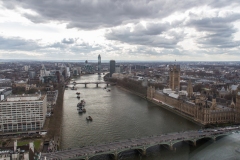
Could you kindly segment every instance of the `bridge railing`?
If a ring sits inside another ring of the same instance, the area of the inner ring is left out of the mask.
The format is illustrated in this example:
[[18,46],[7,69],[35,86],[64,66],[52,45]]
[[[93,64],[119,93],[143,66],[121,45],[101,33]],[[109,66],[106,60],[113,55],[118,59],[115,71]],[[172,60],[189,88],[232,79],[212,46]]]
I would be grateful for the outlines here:
[[[79,148],[75,148],[70,150],[72,152],[77,151],[81,148],[85,149],[84,150],[92,148],[106,147],[108,149],[99,153],[93,152],[95,153],[90,153],[92,156],[102,154],[106,154],[114,151],[118,151],[120,152],[131,149],[138,149],[142,147],[146,147],[146,148],[159,144],[170,144],[172,145],[178,142],[188,140],[192,141],[192,140],[196,141],[203,138],[209,137],[214,139],[219,136],[224,135],[230,134],[233,132],[239,131],[239,128],[231,129],[216,128],[216,129],[197,130],[193,131],[178,132],[167,134],[156,135],[141,137],[133,138],[125,140],[118,140],[113,142],[109,142],[97,144],[94,144],[86,146],[79,146]],[[116,145],[116,147],[110,147],[114,145]],[[67,151],[69,150],[65,150],[63,151]],[[122,144],[125,143],[125,145]]]

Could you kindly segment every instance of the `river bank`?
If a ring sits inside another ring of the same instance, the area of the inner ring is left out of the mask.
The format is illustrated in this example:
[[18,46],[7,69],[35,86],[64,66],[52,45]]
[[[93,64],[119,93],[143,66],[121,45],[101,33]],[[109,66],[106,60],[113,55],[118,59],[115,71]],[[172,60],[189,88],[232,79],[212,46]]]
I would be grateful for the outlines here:
[[47,133],[45,137],[44,138],[45,141],[50,141],[48,140],[52,139],[56,142],[58,146],[60,146],[61,128],[63,112],[63,105],[64,89],[65,89],[60,83],[57,88],[58,92],[58,97],[56,103],[56,105],[54,107],[54,112],[52,116],[48,119],[46,123],[49,123],[45,125],[44,128],[45,129],[47,130]]

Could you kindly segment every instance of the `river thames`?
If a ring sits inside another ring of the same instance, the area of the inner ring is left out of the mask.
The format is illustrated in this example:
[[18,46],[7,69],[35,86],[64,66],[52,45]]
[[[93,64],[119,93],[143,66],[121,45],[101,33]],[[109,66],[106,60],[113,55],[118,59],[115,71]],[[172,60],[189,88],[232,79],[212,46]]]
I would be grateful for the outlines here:
[[[193,123],[141,98],[135,95],[125,91],[116,86],[109,86],[110,92],[105,89],[104,90],[105,84],[100,84],[98,89],[95,84],[88,84],[87,88],[85,88],[84,84],[77,84],[77,90],[65,90],[64,98],[63,115],[61,144],[62,148],[70,148],[114,141],[160,134],[165,133],[200,129],[201,127]],[[240,153],[234,152],[239,146],[239,140],[240,136],[236,134],[222,138],[216,142],[203,140],[198,142],[199,146],[195,147],[182,142],[176,145],[176,151],[171,151],[165,148],[157,146],[149,148],[145,157],[143,157],[135,151],[124,152],[119,155],[119,159],[130,160],[148,160],[171,159],[232,159],[239,158]],[[75,79],[76,82],[88,82],[103,81],[103,75],[100,76],[96,75],[86,75]],[[86,113],[78,114],[76,104],[83,99],[86,101]],[[94,159],[110,159],[106,155],[93,158]],[[90,115],[94,119],[91,122],[86,121],[86,117]],[[76,97],[76,92],[80,92],[80,101]]]

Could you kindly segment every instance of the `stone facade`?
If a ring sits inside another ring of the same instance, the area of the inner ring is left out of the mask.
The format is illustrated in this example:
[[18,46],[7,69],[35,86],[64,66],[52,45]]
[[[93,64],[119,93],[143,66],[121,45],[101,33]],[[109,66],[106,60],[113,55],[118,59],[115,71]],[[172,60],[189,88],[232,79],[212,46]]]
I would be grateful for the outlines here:
[[172,65],[170,66],[169,75],[169,88],[171,88],[173,90],[179,90],[180,86],[180,65]]
[[240,86],[238,86],[236,97],[236,103],[235,107],[236,113],[235,111],[236,122],[239,123],[240,123]]
[[182,112],[187,115],[191,117],[192,117],[193,120],[198,122],[204,125],[210,124],[231,123],[240,123],[240,90],[237,98],[237,102],[235,106],[235,108],[231,107],[215,108],[216,103],[214,98],[212,102],[207,101],[205,97],[203,96],[196,97],[193,101],[191,101],[180,99],[173,98],[159,91],[156,91],[154,87],[148,87],[147,94],[148,99],[152,100],[153,98],[158,100],[172,107],[176,110]]
[[192,84],[190,79],[188,82],[187,90],[188,94],[188,97],[192,97],[193,95],[193,89]]

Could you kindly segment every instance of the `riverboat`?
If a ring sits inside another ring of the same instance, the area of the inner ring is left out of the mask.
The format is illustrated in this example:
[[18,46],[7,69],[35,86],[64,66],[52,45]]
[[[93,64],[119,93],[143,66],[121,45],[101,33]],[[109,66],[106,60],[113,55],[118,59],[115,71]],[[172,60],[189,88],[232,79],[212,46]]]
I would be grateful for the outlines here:
[[78,107],[77,109],[79,113],[80,110],[80,113],[84,112],[85,114],[86,110],[84,107]]
[[82,107],[83,106],[82,103],[78,103],[77,106],[78,107]]
[[77,95],[80,95],[80,92],[76,92]]
[[84,100],[80,100],[82,101],[80,102],[82,106],[85,106],[86,102]]
[[87,116],[86,119],[88,121],[92,121],[93,120],[91,116]]
[[86,112],[86,110],[83,106],[82,108],[82,111],[85,112]]
[[79,99],[80,97],[78,94],[77,98]]

